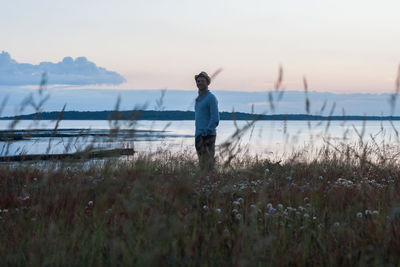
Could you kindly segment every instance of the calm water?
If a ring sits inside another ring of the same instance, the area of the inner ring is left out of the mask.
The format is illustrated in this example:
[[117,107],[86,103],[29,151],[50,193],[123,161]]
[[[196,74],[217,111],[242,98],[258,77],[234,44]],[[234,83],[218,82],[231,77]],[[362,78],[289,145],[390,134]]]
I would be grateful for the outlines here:
[[[241,145],[248,148],[250,153],[257,154],[281,156],[300,149],[317,149],[323,145],[326,140],[332,143],[345,142],[349,143],[359,141],[359,135],[364,131],[364,141],[371,141],[371,135],[378,142],[397,143],[396,129],[400,130],[400,122],[393,122],[393,127],[389,121],[365,121],[365,128],[362,121],[332,121],[328,127],[328,121],[316,122],[298,121],[259,121],[242,136]],[[184,149],[194,152],[194,121],[139,121],[132,127],[140,131],[137,136],[130,138],[94,138],[59,137],[53,138],[43,137],[11,142],[0,142],[1,155],[13,155],[23,153],[29,154],[46,153],[47,148],[50,147],[50,153],[58,153],[73,152],[81,149],[92,142],[94,146],[105,147],[133,147],[139,151],[153,151],[160,147],[176,151]],[[66,120],[60,122],[59,129],[89,129],[107,133],[110,128],[109,121],[88,121]],[[217,129],[217,147],[225,141],[230,139],[236,128],[234,121],[221,121]],[[49,121],[41,121],[36,124],[32,121],[20,121],[14,129],[53,129],[56,123]],[[0,121],[0,130],[8,130],[11,121]],[[246,121],[238,121],[236,125],[240,128],[246,125]],[[121,122],[120,129],[128,129],[133,128]]]

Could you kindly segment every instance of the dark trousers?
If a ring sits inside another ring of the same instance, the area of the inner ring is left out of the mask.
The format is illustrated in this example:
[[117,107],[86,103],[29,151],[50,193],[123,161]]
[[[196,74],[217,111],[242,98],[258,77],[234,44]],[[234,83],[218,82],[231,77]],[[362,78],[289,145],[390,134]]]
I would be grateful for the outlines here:
[[216,136],[214,135],[208,135],[204,136],[200,135],[195,138],[195,145],[199,161],[200,168],[203,170],[211,170],[214,168],[215,158],[214,159],[215,151],[215,146]]

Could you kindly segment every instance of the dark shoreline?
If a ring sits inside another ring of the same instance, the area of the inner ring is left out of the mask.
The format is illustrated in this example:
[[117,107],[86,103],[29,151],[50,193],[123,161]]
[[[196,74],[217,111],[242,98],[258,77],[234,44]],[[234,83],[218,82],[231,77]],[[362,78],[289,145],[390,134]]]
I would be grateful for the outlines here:
[[[62,116],[62,120],[157,120],[164,121],[194,120],[195,116],[193,111],[164,111],[142,110],[136,110],[134,111],[121,111],[117,112],[113,111],[67,111],[62,114],[56,111],[52,112],[35,113],[31,114],[17,116],[1,117],[0,120],[56,120]],[[272,115],[254,114],[239,112],[220,112],[220,120],[247,120],[247,121],[256,119],[259,120],[276,120],[299,121],[332,121],[355,120],[364,121],[362,120],[377,121],[396,121],[400,120],[400,116],[361,116],[357,115],[341,116],[325,116],[302,114],[280,114]]]

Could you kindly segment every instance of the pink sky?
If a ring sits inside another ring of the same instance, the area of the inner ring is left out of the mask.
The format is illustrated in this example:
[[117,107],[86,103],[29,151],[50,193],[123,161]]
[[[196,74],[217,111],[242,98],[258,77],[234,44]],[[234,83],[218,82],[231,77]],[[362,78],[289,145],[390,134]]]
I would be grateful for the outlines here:
[[17,61],[35,64],[44,61],[58,62],[65,56],[77,57],[84,56],[98,65],[119,73],[128,81],[120,86],[106,88],[131,89],[173,89],[194,90],[193,75],[201,71],[213,72],[221,67],[225,68],[212,85],[215,90],[264,91],[270,89],[277,75],[279,66],[283,66],[287,90],[302,90],[303,75],[307,77],[310,90],[347,93],[366,92],[392,92],[400,58],[400,28],[400,1],[339,0],[315,1],[311,0],[297,1],[249,1],[229,0],[182,1],[176,0],[120,1],[57,1],[43,0],[33,1],[23,0],[4,3],[0,11],[0,33],[3,37],[0,50],[8,51]]

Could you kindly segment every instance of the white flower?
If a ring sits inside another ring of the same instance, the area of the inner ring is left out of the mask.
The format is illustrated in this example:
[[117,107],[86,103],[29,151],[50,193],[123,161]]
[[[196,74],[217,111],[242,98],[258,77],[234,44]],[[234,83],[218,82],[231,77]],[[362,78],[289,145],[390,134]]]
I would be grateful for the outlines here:
[[374,215],[379,215],[379,211],[375,210],[371,213]]
[[273,208],[273,206],[270,202],[269,204],[268,202],[267,207],[269,209]]
[[335,227],[339,227],[340,225],[340,223],[339,222],[335,222],[333,226]]
[[204,205],[203,208],[204,211],[208,211],[208,206],[206,205]]
[[308,196],[307,198],[306,196],[304,199],[304,202],[308,202],[309,200]]
[[277,208],[281,210],[282,208],[283,210],[283,205],[282,204],[278,204],[277,207]]
[[217,213],[221,213],[221,209],[219,208],[217,208],[216,211]]
[[240,206],[240,202],[238,201],[234,201],[231,203],[235,206]]
[[256,207],[256,205],[252,204],[250,206],[251,209],[255,209]]
[[238,221],[239,220],[241,219],[241,214],[236,214],[235,217]]
[[243,197],[242,199],[241,197],[236,200],[240,203],[244,202],[243,201]]
[[238,210],[236,208],[232,210],[232,213],[238,213]]
[[322,180],[323,180],[323,176],[319,176],[319,179]]
[[272,207],[270,208],[269,209],[269,213],[275,213],[276,211],[276,209]]
[[362,218],[363,214],[360,212],[359,212],[356,214],[357,218]]
[[367,209],[366,211],[365,209],[365,215],[372,215],[372,212],[371,211]]
[[31,196],[27,195],[23,197],[21,197],[21,201],[22,199],[24,201],[29,199],[30,197]]
[[89,201],[88,204],[88,206],[93,206],[93,201]]
[[309,214],[305,213],[303,216],[305,217],[303,218],[309,218],[310,217]]
[[316,220],[318,218],[315,216],[314,215],[313,220]]

